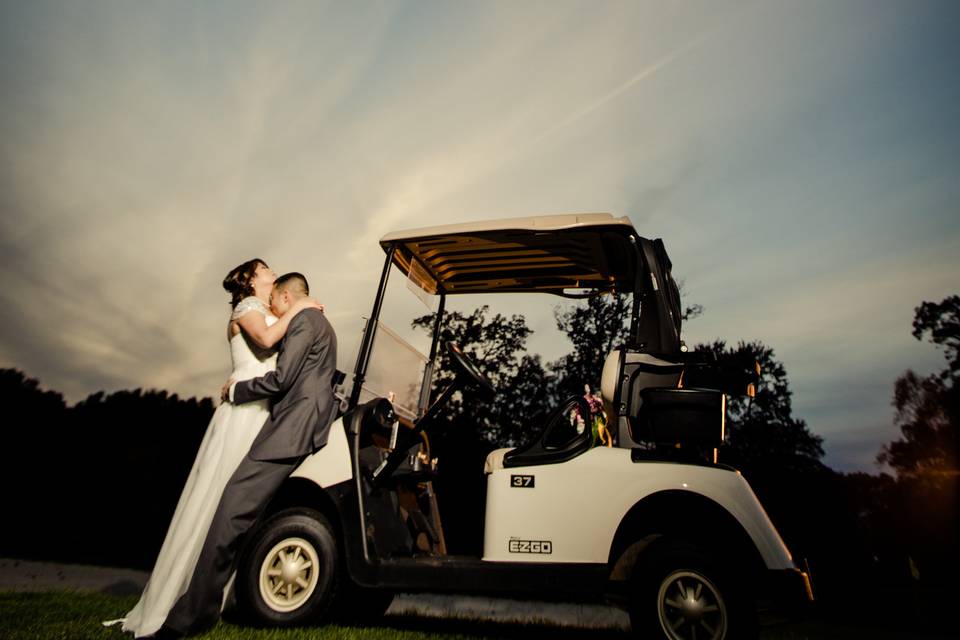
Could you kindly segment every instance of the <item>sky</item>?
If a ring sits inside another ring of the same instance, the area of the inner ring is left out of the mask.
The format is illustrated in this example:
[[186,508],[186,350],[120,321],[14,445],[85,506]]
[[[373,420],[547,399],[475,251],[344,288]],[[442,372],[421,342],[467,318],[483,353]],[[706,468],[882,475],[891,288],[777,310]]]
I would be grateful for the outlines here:
[[[0,2],[0,367],[16,367],[75,402],[98,390],[162,388],[187,396],[214,396],[230,372],[225,326],[230,307],[220,283],[231,267],[261,256],[278,272],[304,272],[339,335],[339,368],[350,371],[384,258],[376,240],[389,231],[453,222],[555,213],[604,212],[628,216],[643,237],[663,238],[688,303],[703,304],[705,313],[684,327],[685,342],[762,340],[787,367],[796,415],[825,440],[826,463],[839,470],[878,471],[874,459],[881,446],[898,435],[890,402],[894,380],[908,367],[925,374],[942,368],[943,353],[909,335],[915,306],[960,292],[960,8],[953,2],[818,1],[717,2],[102,2]],[[505,312],[524,312],[536,333],[529,346],[553,359],[567,347],[552,325],[553,300],[499,302]]]

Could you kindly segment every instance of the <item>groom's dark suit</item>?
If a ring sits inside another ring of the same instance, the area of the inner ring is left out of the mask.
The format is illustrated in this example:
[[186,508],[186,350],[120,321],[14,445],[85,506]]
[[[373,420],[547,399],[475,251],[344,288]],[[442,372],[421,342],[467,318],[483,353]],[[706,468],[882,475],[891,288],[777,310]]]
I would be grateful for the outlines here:
[[240,464],[225,488],[202,549],[188,589],[168,614],[165,625],[181,633],[192,634],[213,626],[219,617],[224,588],[231,574],[240,538],[255,521],[281,484],[306,456],[326,444],[335,402],[332,390],[332,380],[336,366],[336,337],[332,327],[320,310],[307,309],[298,313],[291,321],[279,351],[276,369],[259,378],[238,382],[231,389],[231,401],[237,404],[265,398],[273,398],[270,415],[254,442],[248,455]]

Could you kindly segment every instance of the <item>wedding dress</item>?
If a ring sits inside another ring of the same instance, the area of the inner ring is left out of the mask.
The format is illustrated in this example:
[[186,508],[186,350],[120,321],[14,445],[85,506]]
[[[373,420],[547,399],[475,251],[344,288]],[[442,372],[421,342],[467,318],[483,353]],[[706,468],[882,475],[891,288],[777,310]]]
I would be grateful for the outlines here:
[[[137,637],[153,634],[161,627],[173,605],[188,588],[195,566],[225,485],[248,452],[269,414],[268,399],[238,405],[225,402],[217,407],[208,426],[182,493],[150,578],[139,601],[124,619],[105,623],[123,623],[122,629],[134,633]],[[276,351],[262,349],[250,343],[242,332],[229,339],[233,369],[230,377],[238,381],[258,377],[276,368]],[[237,305],[231,317],[233,321],[250,312],[263,313],[269,326],[277,321],[265,303],[255,297],[248,297]]]

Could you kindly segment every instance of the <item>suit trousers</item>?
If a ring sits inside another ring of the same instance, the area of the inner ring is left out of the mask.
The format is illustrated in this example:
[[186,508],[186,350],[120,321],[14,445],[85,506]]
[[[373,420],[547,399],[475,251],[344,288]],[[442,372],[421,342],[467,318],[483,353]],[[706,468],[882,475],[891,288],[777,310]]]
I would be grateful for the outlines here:
[[248,455],[238,467],[225,487],[200,554],[187,591],[177,600],[166,618],[165,625],[181,633],[189,635],[201,632],[213,626],[219,618],[223,599],[223,591],[235,568],[236,556],[244,535],[257,520],[272,497],[301,461],[303,457],[270,461],[255,461]]

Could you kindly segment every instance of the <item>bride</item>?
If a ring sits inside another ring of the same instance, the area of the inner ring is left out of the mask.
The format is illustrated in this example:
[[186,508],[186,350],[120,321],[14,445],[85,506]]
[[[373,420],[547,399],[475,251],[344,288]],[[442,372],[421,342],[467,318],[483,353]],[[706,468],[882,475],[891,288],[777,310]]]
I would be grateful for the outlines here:
[[[138,637],[152,635],[161,627],[174,603],[186,590],[224,487],[248,451],[269,414],[268,400],[242,404],[223,403],[218,406],[208,426],[182,493],[150,578],[138,603],[123,619],[103,623],[107,625],[123,622],[122,630],[134,633]],[[233,368],[230,378],[244,380],[260,376],[275,368],[277,357],[273,347],[282,339],[292,318],[303,309],[314,307],[323,310],[323,306],[311,298],[302,299],[278,319],[270,311],[269,298],[276,275],[261,259],[252,259],[231,270],[223,282],[224,288],[231,293],[233,310],[227,327]]]

